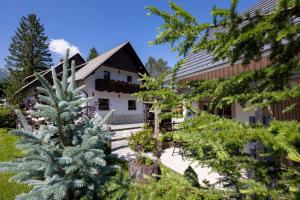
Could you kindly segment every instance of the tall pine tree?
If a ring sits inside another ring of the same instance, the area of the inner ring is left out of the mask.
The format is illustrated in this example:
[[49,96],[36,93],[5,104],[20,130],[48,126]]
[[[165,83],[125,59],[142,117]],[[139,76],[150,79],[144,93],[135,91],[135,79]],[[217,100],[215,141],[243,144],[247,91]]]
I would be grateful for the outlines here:
[[13,95],[19,87],[16,87],[16,85],[21,85],[22,80],[27,76],[32,74],[35,72],[39,72],[44,70],[50,68],[52,64],[52,60],[51,55],[48,48],[47,37],[44,32],[44,27],[41,23],[39,18],[34,14],[30,14],[26,17],[22,17],[19,25],[12,39],[9,49],[9,54],[6,59],[6,66],[5,66],[9,73],[9,78],[6,84],[5,93],[7,98],[12,100]]
[[87,61],[91,60],[95,58],[99,55],[95,47],[92,47],[90,50],[89,55],[88,53]]

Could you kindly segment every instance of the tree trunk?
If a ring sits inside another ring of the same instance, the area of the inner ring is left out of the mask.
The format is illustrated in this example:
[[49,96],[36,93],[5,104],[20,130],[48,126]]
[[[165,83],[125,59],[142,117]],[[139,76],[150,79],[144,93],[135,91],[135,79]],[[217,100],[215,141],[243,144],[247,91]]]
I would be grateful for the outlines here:
[[156,156],[160,157],[162,149],[162,144],[159,140],[160,130],[160,118],[159,116],[161,112],[157,105],[157,100],[155,100],[154,106],[155,104],[154,111],[154,135],[156,142]]
[[[263,109],[258,107],[255,110],[255,123],[258,124],[263,125]],[[255,146],[256,146],[255,150],[256,148],[256,153],[255,151],[256,157],[257,159],[261,159],[262,158],[258,155],[263,152],[264,148],[262,143],[258,141],[257,140]]]

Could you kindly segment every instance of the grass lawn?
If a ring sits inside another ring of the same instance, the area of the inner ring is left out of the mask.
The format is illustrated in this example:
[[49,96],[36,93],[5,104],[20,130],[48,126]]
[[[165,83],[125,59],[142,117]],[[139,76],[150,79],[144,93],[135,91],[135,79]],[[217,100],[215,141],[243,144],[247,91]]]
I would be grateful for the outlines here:
[[[15,136],[8,133],[8,130],[4,128],[0,128],[0,162],[3,162],[13,160],[14,158],[22,156],[21,152],[15,149],[15,144],[18,139],[19,138]],[[28,186],[20,184],[14,183],[9,182],[8,179],[14,174],[8,173],[0,173],[0,200],[10,200],[15,199],[15,196],[21,193],[23,193],[29,191],[30,189]]]

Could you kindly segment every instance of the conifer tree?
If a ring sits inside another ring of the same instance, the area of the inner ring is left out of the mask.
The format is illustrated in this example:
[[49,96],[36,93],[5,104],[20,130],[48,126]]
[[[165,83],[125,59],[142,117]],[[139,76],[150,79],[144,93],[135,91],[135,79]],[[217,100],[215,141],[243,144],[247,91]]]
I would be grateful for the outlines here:
[[[300,42],[299,33],[300,27],[299,23],[294,23],[300,16],[300,2],[296,0],[277,0],[277,8],[269,13],[263,14],[258,11],[241,15],[237,11],[238,0],[232,0],[230,9],[225,9],[214,7],[212,11],[213,23],[198,23],[196,18],[182,8],[171,2],[170,6],[174,14],[163,11],[155,7],[148,7],[150,13],[162,17],[165,23],[159,28],[160,32],[152,44],[170,43],[180,55],[186,55],[188,51],[195,52],[206,50],[214,56],[216,60],[226,59],[233,63],[240,59],[246,64],[253,60],[262,58],[262,48],[269,47],[270,57],[269,65],[263,69],[245,73],[223,80],[198,81],[187,85],[193,91],[182,98],[186,101],[199,101],[208,96],[212,100],[210,106],[212,112],[216,108],[222,108],[226,105],[238,102],[244,106],[249,103],[251,107],[262,109],[279,100],[300,96],[299,86],[290,86],[288,80],[294,71],[298,70],[300,66],[299,56]],[[228,188],[226,192],[231,199],[299,199],[300,193],[299,186],[300,182],[299,169],[300,156],[299,143],[299,122],[281,122],[274,120],[267,128],[260,124],[252,125],[245,124],[228,119],[221,118],[203,112],[198,116],[181,124],[180,129],[174,136],[175,140],[182,143],[182,149],[193,158],[206,165],[210,166],[224,177],[220,181],[223,187]],[[257,151],[257,143],[263,144],[264,152]],[[249,151],[256,153],[254,158]]]
[[[299,95],[299,86],[291,89],[288,80],[292,73],[300,68],[300,63],[298,55],[300,47],[300,40],[298,36],[300,27],[299,23],[294,23],[295,19],[299,18],[300,4],[298,0],[277,0],[277,6],[275,10],[267,14],[262,14],[258,11],[253,14],[247,13],[240,15],[237,11],[238,0],[233,0],[229,9],[215,8],[212,9],[213,23],[198,23],[196,18],[182,8],[171,2],[170,5],[175,14],[170,14],[155,7],[148,7],[149,12],[163,18],[165,22],[160,28],[159,36],[151,43],[155,44],[171,43],[174,50],[178,51],[179,55],[186,55],[187,52],[198,52],[202,50],[206,50],[214,56],[215,60],[221,60],[226,59],[233,63],[240,59],[246,64],[253,60],[261,59],[263,50],[266,46],[270,46],[270,65],[266,68],[252,72],[245,73],[229,79],[223,80],[213,80],[206,82],[204,86],[200,86],[202,91],[215,92],[212,102],[212,111],[216,106],[220,106],[237,101],[244,102],[248,100],[255,103],[257,107],[263,107],[271,104],[274,100],[277,101]],[[198,96],[204,97],[204,95],[199,94]],[[285,91],[284,95],[279,94]]]
[[164,72],[160,73],[157,77],[148,76],[147,74],[141,74],[140,81],[144,83],[141,86],[142,90],[134,94],[140,101],[144,101],[151,102],[152,105],[149,111],[154,113],[154,138],[156,139],[156,143],[157,157],[161,152],[161,142],[159,141],[159,137],[161,133],[160,123],[164,120],[171,121],[172,118],[178,118],[182,117],[182,113],[178,112],[176,109],[181,106],[181,107],[185,106],[191,108],[189,102],[183,102],[182,96],[175,93],[177,86],[175,76],[173,76],[179,68],[182,63],[180,61],[172,70],[172,75],[168,83],[164,82],[168,75],[168,72]]
[[87,59],[87,61],[89,61],[95,58],[99,55],[95,47],[92,47],[89,52]]
[[26,17],[22,17],[20,21],[19,27],[17,29],[9,47],[9,54],[6,59],[6,66],[5,66],[9,73],[9,77],[7,79],[4,84],[4,90],[5,96],[9,103],[13,105],[17,105],[21,101],[22,97],[15,95],[15,92],[20,89],[23,84],[22,82],[25,77],[32,74],[49,68],[52,64],[52,60],[51,55],[48,49],[47,38],[44,32],[44,27],[39,20],[35,14],[30,14]]
[[35,72],[39,72],[48,68],[51,67],[52,63],[51,55],[48,48],[47,39],[48,39],[44,32],[44,27],[41,23],[39,18],[34,14],[30,14],[26,17],[22,17],[19,25],[13,37],[10,45],[9,50],[10,55],[7,56],[6,61],[6,66],[12,78],[22,81],[23,78],[34,73]]
[[161,58],[157,59],[154,58],[150,56],[145,64],[145,67],[149,73],[152,77],[157,77],[161,74],[164,73],[168,73],[170,72],[170,68],[167,61]]
[[79,199],[83,197],[90,199],[96,199],[98,191],[107,179],[107,175],[114,169],[114,166],[108,166],[106,160],[108,156],[103,152],[112,133],[103,129],[103,125],[106,121],[113,111],[103,118],[99,117],[90,119],[83,113],[85,103],[90,100],[80,93],[85,86],[77,87],[75,83],[75,62],[72,60],[71,71],[71,77],[68,78],[68,50],[64,59],[63,70],[63,74],[61,82],[57,77],[55,69],[52,67],[52,78],[54,83],[53,87],[40,73],[35,73],[36,78],[40,81],[42,86],[36,89],[41,93],[38,96],[40,102],[35,105],[36,111],[32,114],[35,116],[44,117],[50,121],[52,125],[41,125],[37,131],[31,128],[20,110],[16,112],[22,125],[22,129],[13,130],[12,133],[21,137],[21,141],[17,143],[17,148],[24,151],[24,157],[11,162],[0,163],[0,172],[12,172],[17,173],[9,180],[30,185],[34,188],[28,193],[19,195],[16,199]]

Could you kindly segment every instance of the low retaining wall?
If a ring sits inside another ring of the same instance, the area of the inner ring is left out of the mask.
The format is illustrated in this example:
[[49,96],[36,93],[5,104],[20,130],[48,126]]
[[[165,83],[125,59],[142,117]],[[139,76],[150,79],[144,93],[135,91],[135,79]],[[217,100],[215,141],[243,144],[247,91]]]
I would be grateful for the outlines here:
[[132,115],[113,115],[108,122],[108,124],[116,125],[119,124],[126,124],[139,123],[143,123],[144,121],[144,115],[142,114],[136,114]]

